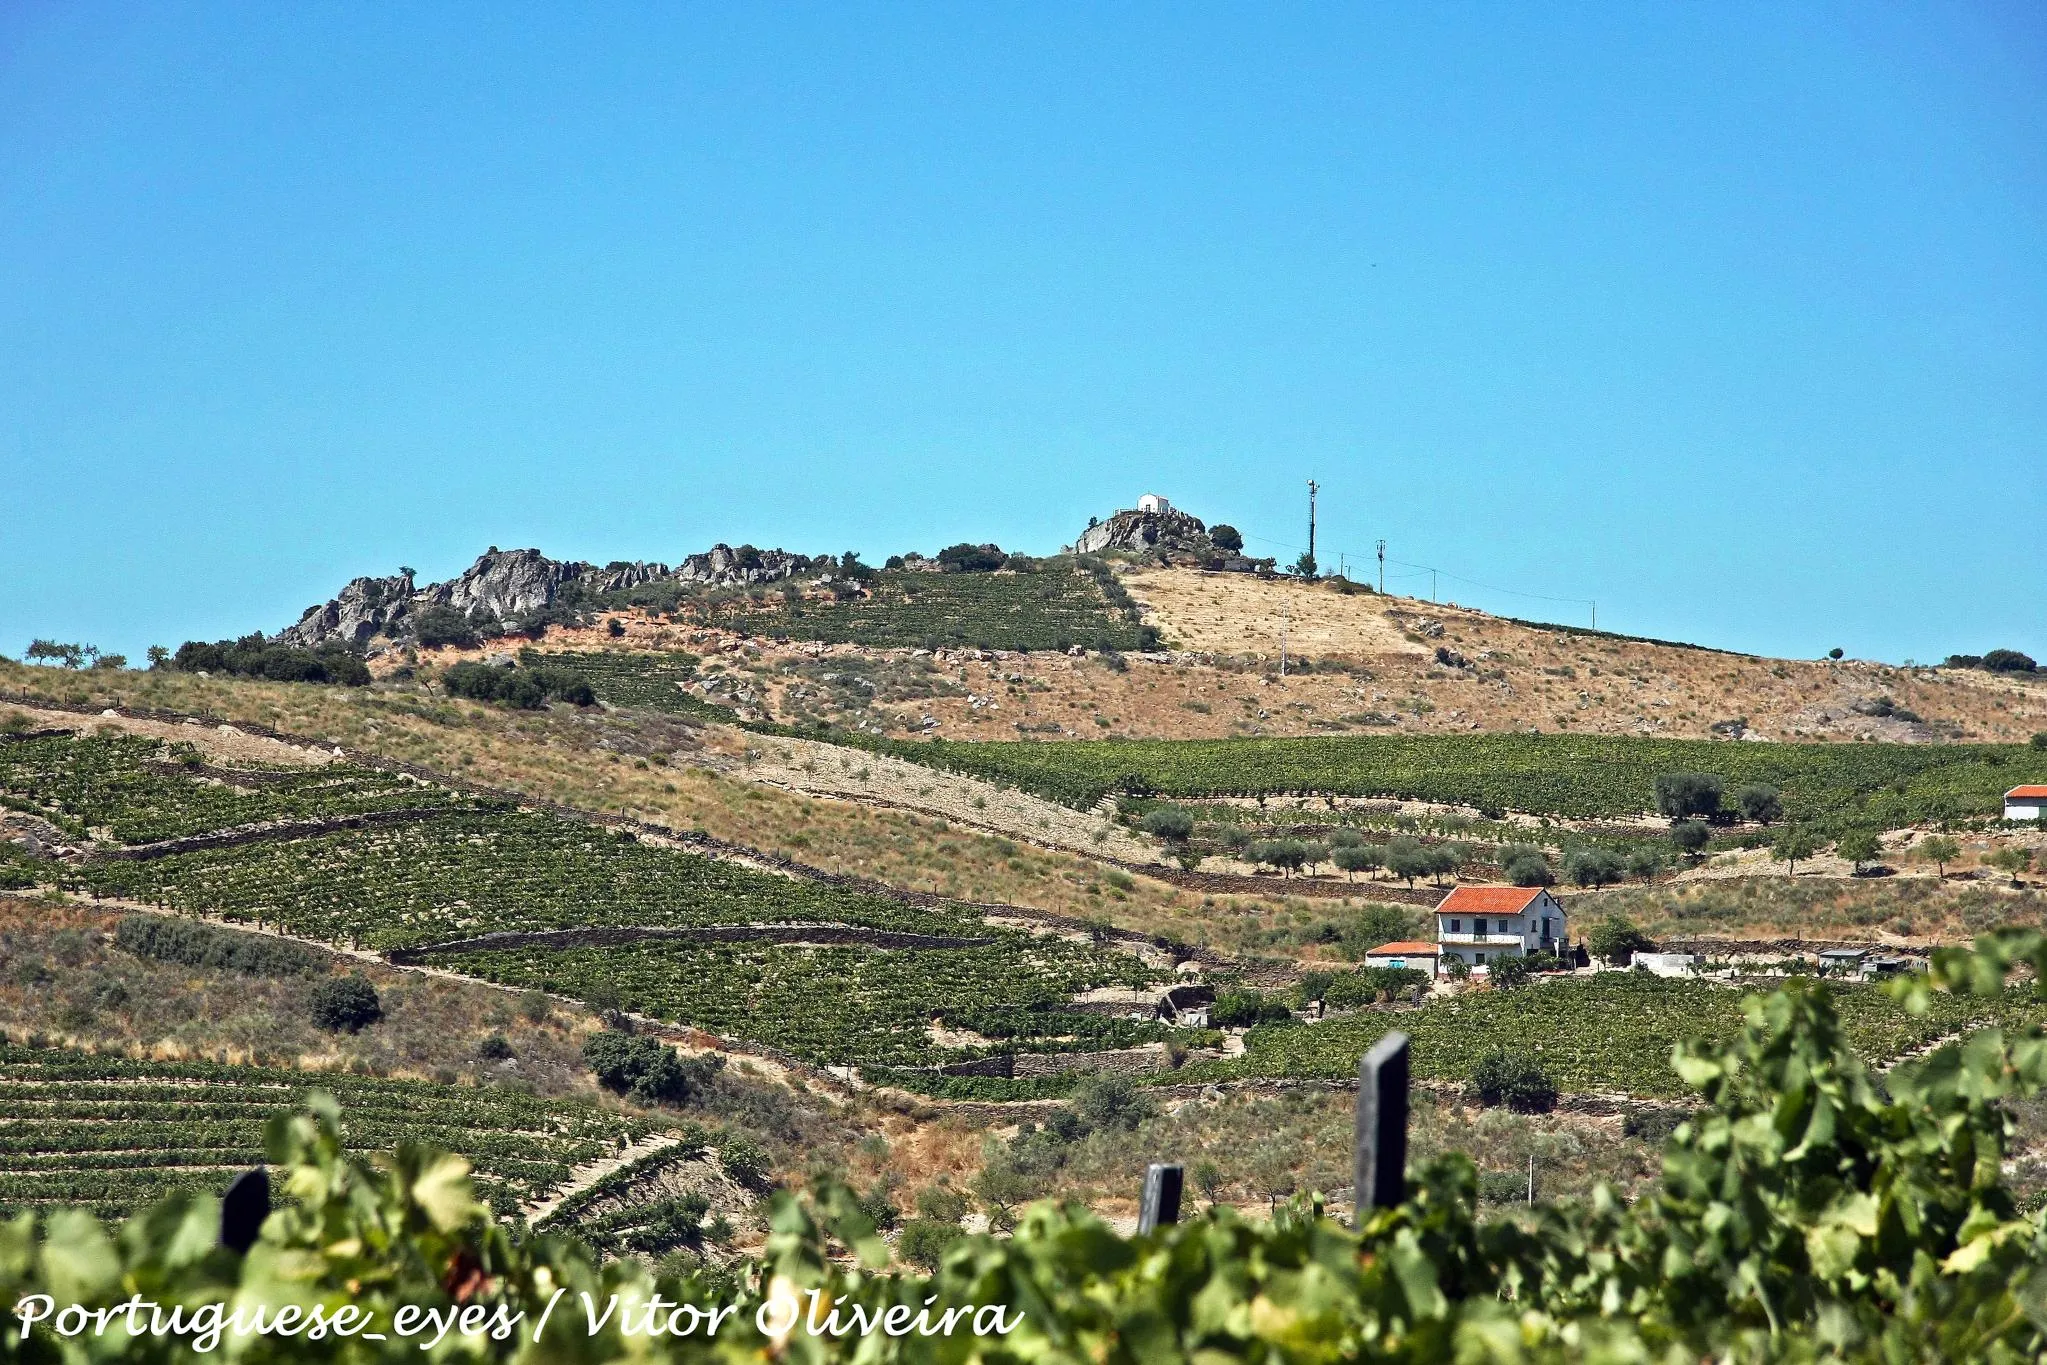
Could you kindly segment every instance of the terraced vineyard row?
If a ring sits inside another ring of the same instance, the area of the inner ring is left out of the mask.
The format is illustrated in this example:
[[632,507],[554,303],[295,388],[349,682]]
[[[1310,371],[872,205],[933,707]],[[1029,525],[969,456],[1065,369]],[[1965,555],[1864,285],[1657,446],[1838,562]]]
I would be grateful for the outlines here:
[[731,711],[685,691],[682,685],[696,677],[697,657],[687,653],[547,652],[525,648],[520,655],[521,666],[566,672],[588,683],[599,700],[610,706],[653,709],[727,722],[737,720]]
[[326,1090],[342,1102],[349,1145],[356,1151],[382,1150],[404,1140],[432,1143],[471,1159],[480,1189],[501,1213],[536,1200],[566,1182],[573,1170],[651,1132],[649,1125],[586,1106],[544,1101],[518,1092],[196,1062],[145,1062],[64,1050],[0,1046],[0,1210],[56,1202],[89,1206],[112,1217],[146,1205],[174,1188],[223,1188],[235,1173],[261,1161],[264,1123],[274,1114],[294,1111],[311,1089]]
[[1022,650],[1063,650],[1075,645],[1096,649],[1128,650],[1145,646],[1145,629],[1110,601],[1100,581],[1080,568],[1052,564],[1033,573],[938,573],[884,569],[871,583],[868,599],[833,603],[808,602],[749,612],[730,620],[756,632],[798,639],[879,647],[963,647]]
[[1180,798],[1300,793],[1411,799],[1576,818],[1633,816],[1654,809],[1655,778],[1670,772],[1707,772],[1722,775],[1729,789],[1755,781],[1779,787],[1788,817],[1828,825],[1865,822],[1889,828],[1931,819],[1991,816],[2000,812],[2002,792],[2021,782],[2047,780],[2047,755],[2019,745],[1769,744],[1557,735],[1472,734],[1209,740],[914,742],[835,736],[837,740],[936,767],[1005,783],[1084,810],[1115,791],[1137,789]]
[[298,936],[383,949],[409,947],[492,932],[550,930],[592,926],[679,927],[744,923],[822,922],[928,933],[980,933],[978,922],[882,897],[774,875],[539,813],[456,814],[422,823],[170,856],[145,862],[89,864],[66,874],[70,884],[100,894],[272,925]]
[[81,840],[93,829],[102,829],[123,845],[147,843],[263,821],[444,805],[450,808],[476,808],[480,803],[385,772],[338,764],[315,768],[250,770],[242,786],[199,763],[197,751],[188,749],[167,761],[158,759],[165,747],[155,740],[125,735],[0,740],[0,804],[44,818]]
[[927,1033],[932,1016],[969,1008],[1008,1014],[1020,1035],[1001,1050],[1031,1050],[1034,1029],[1028,1008],[1053,1006],[1094,985],[1142,985],[1155,975],[1133,959],[1064,941],[1006,935],[989,947],[912,951],[745,944],[690,945],[653,941],[604,948],[520,949],[433,955],[437,964],[503,984],[586,997],[598,989],[615,990],[622,1003],[650,1015],[773,1046],[816,1064],[920,1065],[975,1054],[938,1047]]
[[[1177,1078],[1186,1080],[1255,1077],[1334,1078],[1355,1076],[1359,1057],[1391,1027],[1407,1031],[1412,1041],[1412,1064],[1417,1078],[1465,1082],[1482,1056],[1501,1046],[1533,1056],[1562,1091],[1617,1091],[1652,1097],[1679,1095],[1685,1088],[1668,1064],[1673,1046],[1681,1039],[1729,1040],[1742,1026],[1742,992],[1700,981],[1668,980],[1617,972],[1433,1001],[1417,1010],[1349,1016],[1314,1025],[1254,1028],[1242,1058],[1190,1067]],[[1832,988],[1844,1035],[1850,1045],[1871,1061],[1886,1062],[1935,1040],[1968,1028],[2027,1024],[2047,1020],[2047,1007],[2018,992],[1996,1002],[1936,994],[1928,1013],[1916,1017],[1873,986],[1848,985]]]

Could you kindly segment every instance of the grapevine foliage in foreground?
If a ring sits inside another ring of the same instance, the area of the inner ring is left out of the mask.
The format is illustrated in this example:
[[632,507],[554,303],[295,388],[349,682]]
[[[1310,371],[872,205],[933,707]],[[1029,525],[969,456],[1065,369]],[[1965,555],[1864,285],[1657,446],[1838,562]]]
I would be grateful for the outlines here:
[[956,742],[895,740],[834,734],[833,740],[1008,784],[1085,810],[1117,790],[1138,789],[1183,798],[1294,792],[1407,799],[1580,818],[1631,816],[1655,809],[1655,780],[1661,773],[1698,771],[1718,774],[1730,788],[1761,782],[1780,788],[1787,818],[1831,826],[1859,822],[1890,829],[1925,820],[1996,815],[2004,792],[2017,782],[2041,777],[2039,756],[2019,745],[1733,744],[1715,741],[1557,735],[1494,734],[1231,739]]
[[[0,1228],[0,1297],[48,1294],[52,1305],[222,1301],[375,1312],[382,1331],[401,1302],[442,1310],[460,1302],[522,1315],[523,1331],[452,1337],[425,1353],[414,1339],[245,1339],[242,1360],[842,1361],[1337,1362],[2028,1361],[2047,1353],[2047,1225],[2016,1213],[2001,1174],[2013,1127],[2004,1105],[2047,1085],[2047,1038],[1991,1030],[1877,1081],[1843,1040],[1828,991],[1803,984],[1746,1003],[1743,1028],[1726,1043],[1679,1048],[1675,1061],[1702,1106],[1668,1141],[1661,1189],[1632,1208],[1606,1193],[1516,1222],[1479,1223],[1474,1167],[1451,1155],[1412,1175],[1408,1203],[1372,1213],[1355,1234],[1298,1200],[1267,1224],[1215,1212],[1143,1237],[1121,1238],[1086,1210],[1036,1207],[1008,1241],[962,1236],[930,1277],[885,1271],[886,1252],[843,1187],[821,1187],[812,1206],[777,1195],[770,1241],[718,1336],[625,1338],[619,1313],[590,1334],[577,1299],[725,1303],[727,1292],[695,1280],[653,1280],[636,1261],[603,1261],[571,1239],[514,1239],[469,1198],[462,1162],[405,1146],[367,1170],[344,1158],[333,1102],[316,1098],[311,1115],[273,1122],[269,1141],[290,1197],[245,1258],[213,1246],[219,1208],[209,1196],[178,1196],[110,1239],[91,1218],[58,1213]],[[924,1309],[1006,1307],[1008,1334],[830,1336],[826,1313],[901,1307],[900,1326]],[[2047,940],[2027,931],[1940,956],[1937,983],[2000,993],[2010,964],[2047,968]],[[0,1319],[0,1350],[30,1362],[86,1359],[79,1342]],[[193,1360],[178,1339],[126,1338],[116,1332],[94,1359]],[[571,1306],[536,1343],[535,1322],[558,1289]],[[802,1322],[814,1288],[823,1336]],[[1900,989],[1930,999],[1926,982]]]

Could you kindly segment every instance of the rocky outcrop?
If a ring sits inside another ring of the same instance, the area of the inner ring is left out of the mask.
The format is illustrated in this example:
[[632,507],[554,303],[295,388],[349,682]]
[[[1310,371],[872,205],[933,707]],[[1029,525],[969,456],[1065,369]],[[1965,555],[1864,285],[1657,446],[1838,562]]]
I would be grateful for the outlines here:
[[387,577],[359,577],[350,581],[337,597],[324,604],[308,608],[299,621],[276,635],[277,642],[311,649],[334,640],[357,646],[377,635],[391,633],[388,627],[408,611],[415,591],[411,574],[404,573]]
[[1175,551],[1202,556],[1213,555],[1216,551],[1201,520],[1179,510],[1143,511],[1126,509],[1117,512],[1107,520],[1090,526],[1075,543],[1076,553],[1091,554],[1112,550],[1149,551]]
[[274,636],[279,643],[312,648],[334,641],[357,647],[380,635],[399,640],[411,633],[410,620],[425,608],[445,605],[480,623],[493,620],[509,627],[565,600],[593,597],[670,579],[693,585],[744,586],[776,582],[827,567],[823,561],[781,550],[736,549],[721,543],[673,568],[662,563],[617,561],[602,567],[583,561],[554,561],[535,549],[489,550],[458,577],[418,588],[410,574],[353,579],[334,600],[308,609],[298,622]]
[[820,566],[810,557],[777,549],[762,551],[750,546],[732,547],[720,542],[705,553],[688,556],[675,570],[673,576],[679,581],[691,585],[747,586],[781,581],[809,573]]

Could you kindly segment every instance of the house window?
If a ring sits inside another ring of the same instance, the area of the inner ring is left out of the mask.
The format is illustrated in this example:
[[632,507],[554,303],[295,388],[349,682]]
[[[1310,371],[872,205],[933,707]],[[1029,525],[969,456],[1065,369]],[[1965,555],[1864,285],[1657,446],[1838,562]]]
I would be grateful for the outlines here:
[[1448,932],[1455,934],[1462,934],[1461,918],[1450,918],[1449,923]]
[[1482,951],[1474,953],[1474,965],[1479,966],[1484,966],[1486,959],[1486,954]]
[[1487,921],[1483,918],[1478,918],[1474,920],[1474,934],[1481,937],[1487,935]]

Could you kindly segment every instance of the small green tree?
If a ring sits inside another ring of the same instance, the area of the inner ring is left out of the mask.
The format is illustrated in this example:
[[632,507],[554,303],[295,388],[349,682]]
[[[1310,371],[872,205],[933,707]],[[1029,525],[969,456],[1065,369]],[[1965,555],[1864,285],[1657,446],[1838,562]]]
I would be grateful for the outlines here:
[[1436,863],[1428,850],[1410,836],[1399,836],[1388,845],[1383,863],[1392,876],[1404,879],[1411,888],[1417,878],[1430,875]]
[[1628,966],[1636,952],[1653,950],[1655,944],[1641,929],[1625,916],[1609,915],[1593,927],[1588,937],[1587,946],[1591,953],[1614,966]]
[[1954,839],[1943,835],[1936,835],[1921,841],[1913,851],[1919,858],[1936,863],[1938,877],[1944,879],[1946,865],[1957,860],[1961,854],[1960,844]]
[[1630,851],[1627,860],[1627,868],[1630,874],[1641,878],[1644,882],[1652,884],[1665,863],[1664,855],[1652,845],[1640,845]]
[[1812,857],[1819,849],[1819,840],[1812,831],[1802,826],[1789,826],[1781,831],[1771,845],[1770,855],[1773,860],[1787,862],[1789,874],[1795,875],[1797,862]]
[[1620,881],[1625,874],[1625,866],[1618,855],[1606,849],[1589,846],[1581,846],[1568,852],[1564,861],[1565,872],[1575,886],[1597,888]]
[[1767,825],[1782,817],[1781,794],[1776,787],[1762,783],[1751,783],[1738,788],[1733,794],[1735,803],[1746,821]]
[[1219,1165],[1212,1159],[1204,1158],[1195,1164],[1190,1173],[1196,1187],[1212,1209],[1219,1204],[1220,1195],[1226,1186],[1224,1174]]
[[1881,842],[1875,831],[1866,829],[1851,829],[1841,834],[1836,841],[1836,854],[1852,863],[1855,873],[1860,873],[1865,863],[1875,862],[1882,854]]
[[1186,841],[1192,834],[1194,826],[1193,816],[1185,810],[1172,807],[1162,807],[1148,812],[1141,821],[1141,829],[1153,836],[1175,844]]
[[1513,844],[1502,848],[1499,855],[1503,877],[1513,885],[1528,887],[1553,885],[1556,878],[1546,853],[1533,845]]
[[1347,879],[1354,880],[1355,872],[1376,870],[1383,863],[1384,853],[1382,849],[1369,845],[1347,845],[1334,848],[1332,856],[1335,865],[1346,874]]
[[1218,549],[1227,553],[1236,554],[1242,551],[1244,542],[1240,531],[1228,524],[1218,524],[1209,529],[1209,538]]
[[1686,820],[1673,825],[1670,832],[1671,842],[1680,853],[1688,859],[1695,860],[1701,855],[1711,837],[1711,831],[1705,823],[1695,820]]
[[1689,818],[1712,819],[1720,813],[1723,788],[1723,780],[1715,774],[1678,772],[1659,775],[1655,781],[1655,798],[1658,811],[1675,821]]
[[1990,855],[1988,862],[1993,866],[2016,877],[2031,869],[2033,858],[2033,851],[2025,847],[2015,845],[2000,849]]

